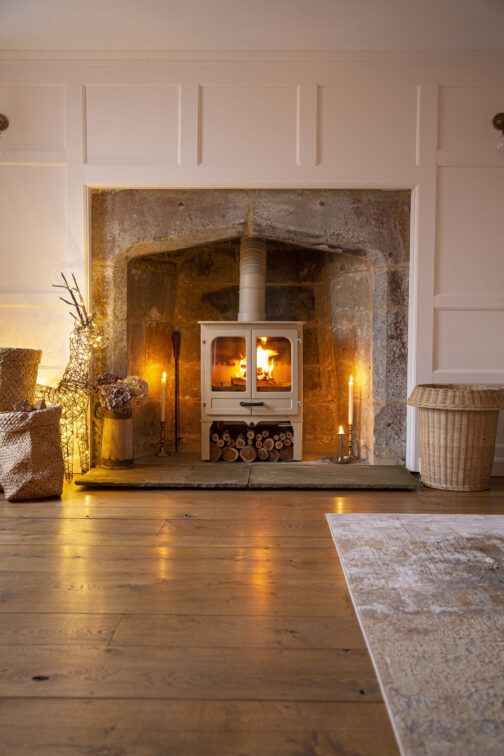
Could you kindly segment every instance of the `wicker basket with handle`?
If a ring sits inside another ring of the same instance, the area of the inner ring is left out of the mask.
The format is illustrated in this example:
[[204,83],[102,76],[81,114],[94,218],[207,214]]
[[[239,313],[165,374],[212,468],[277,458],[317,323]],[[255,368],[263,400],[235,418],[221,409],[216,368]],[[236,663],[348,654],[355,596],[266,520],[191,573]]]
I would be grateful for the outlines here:
[[504,388],[500,386],[469,384],[423,384],[416,387],[408,400],[408,405],[419,407],[420,425],[421,476],[424,484],[434,488],[459,491],[476,491],[488,488],[493,462],[499,410],[504,408]]
[[22,400],[31,402],[34,397],[38,368],[42,354],[41,350],[28,349],[0,348],[0,412],[11,412],[14,404]]

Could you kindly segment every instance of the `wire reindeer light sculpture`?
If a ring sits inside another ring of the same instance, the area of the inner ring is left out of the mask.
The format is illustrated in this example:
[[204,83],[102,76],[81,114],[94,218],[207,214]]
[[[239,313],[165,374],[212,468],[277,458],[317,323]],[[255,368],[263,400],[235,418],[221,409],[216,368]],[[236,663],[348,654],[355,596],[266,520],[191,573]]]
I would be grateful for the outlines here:
[[61,432],[63,453],[65,464],[65,477],[68,482],[72,481],[74,447],[77,445],[82,473],[89,471],[89,444],[88,413],[90,394],[90,379],[89,375],[90,363],[93,352],[101,348],[101,337],[97,335],[93,317],[88,314],[74,274],[72,274],[73,285],[69,284],[64,274],[61,273],[63,284],[53,284],[53,286],[67,291],[71,301],[63,297],[59,298],[74,309],[76,314],[70,312],[75,322],[70,338],[70,358],[59,383],[54,387],[38,385],[36,392],[37,397],[63,406],[61,422]]

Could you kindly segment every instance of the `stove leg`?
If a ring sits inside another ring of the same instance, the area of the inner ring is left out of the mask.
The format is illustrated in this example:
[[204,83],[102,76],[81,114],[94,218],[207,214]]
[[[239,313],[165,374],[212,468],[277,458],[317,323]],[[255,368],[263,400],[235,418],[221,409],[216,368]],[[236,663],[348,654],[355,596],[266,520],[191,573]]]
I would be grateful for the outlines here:
[[293,460],[298,461],[302,461],[302,445],[303,441],[302,436],[302,430],[303,426],[302,423],[292,423],[293,431],[294,435],[293,454]]
[[201,421],[201,457],[202,461],[210,461],[210,429],[213,422]]

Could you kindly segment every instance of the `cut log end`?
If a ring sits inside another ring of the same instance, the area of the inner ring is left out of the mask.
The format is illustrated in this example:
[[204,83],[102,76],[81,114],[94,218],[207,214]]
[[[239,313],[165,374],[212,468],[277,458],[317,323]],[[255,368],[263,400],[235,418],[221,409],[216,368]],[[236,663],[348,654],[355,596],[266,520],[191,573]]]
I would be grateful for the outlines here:
[[245,462],[250,463],[255,460],[257,455],[255,447],[251,445],[248,445],[241,449],[239,453],[241,459]]
[[215,462],[219,461],[221,457],[222,452],[221,447],[217,446],[217,444],[212,442],[210,445],[210,461]]
[[239,452],[235,447],[227,446],[222,449],[221,456],[222,460],[226,462],[236,462],[239,457]]
[[280,460],[284,462],[289,462],[293,460],[293,447],[291,446],[287,446],[280,450],[279,453]]

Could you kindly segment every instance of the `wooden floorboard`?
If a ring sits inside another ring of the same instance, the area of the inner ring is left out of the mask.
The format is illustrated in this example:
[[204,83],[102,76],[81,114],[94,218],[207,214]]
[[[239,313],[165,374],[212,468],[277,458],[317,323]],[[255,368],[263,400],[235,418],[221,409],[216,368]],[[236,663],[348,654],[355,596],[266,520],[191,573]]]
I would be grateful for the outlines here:
[[192,701],[59,699],[0,699],[0,729],[4,751],[9,756],[24,756],[29,753],[38,756],[321,756],[329,755],[344,756],[394,756],[397,752],[392,733],[387,722],[383,704],[371,703],[318,703],[308,702]]
[[270,615],[201,615],[149,614],[133,615],[50,613],[32,613],[3,613],[0,619],[0,646],[21,645],[27,646],[44,645],[57,645],[127,646],[178,647],[228,648],[244,649],[257,648],[304,649],[360,649],[366,646],[352,614],[348,616],[288,616],[274,617]]
[[324,518],[326,512],[504,513],[504,480],[493,480],[492,490],[470,495],[423,489],[417,492],[175,491],[83,491],[68,487],[62,500],[9,504],[0,498],[0,754],[7,756],[124,756],[323,756],[331,754],[394,756],[398,753],[379,689],[351,604],[337,556]]
[[170,576],[186,576],[198,570],[203,562],[205,574],[227,574],[268,573],[276,575],[290,575],[319,573],[323,575],[343,574],[333,545],[329,541],[327,547],[315,549],[295,548],[235,547],[230,546],[214,547],[209,546],[189,547],[178,545],[173,547],[157,546],[133,546],[125,547],[110,544],[105,546],[91,545],[39,545],[35,550],[31,544],[0,544],[0,571],[33,571],[55,574],[59,571],[76,571],[78,560],[85,560],[86,573],[104,575],[111,573],[133,571],[135,575],[152,574],[165,574],[169,572]]

